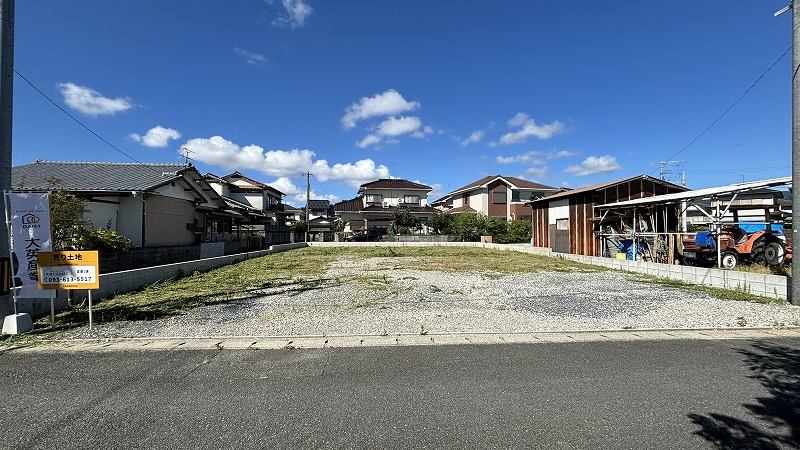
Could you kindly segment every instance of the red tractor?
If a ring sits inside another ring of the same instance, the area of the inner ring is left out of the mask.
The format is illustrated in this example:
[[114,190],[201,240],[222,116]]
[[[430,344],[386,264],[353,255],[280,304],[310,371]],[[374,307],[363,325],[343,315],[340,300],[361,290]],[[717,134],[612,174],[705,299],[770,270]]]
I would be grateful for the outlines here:
[[[772,266],[777,266],[791,261],[791,246],[785,246],[783,235],[779,232],[768,229],[749,233],[737,226],[725,226],[719,237],[719,243],[721,255],[721,267],[729,269],[734,267],[741,262],[754,263]],[[688,234],[683,237],[683,259],[687,264],[708,263],[715,264],[717,259],[717,235],[712,232],[699,232],[695,234]]]

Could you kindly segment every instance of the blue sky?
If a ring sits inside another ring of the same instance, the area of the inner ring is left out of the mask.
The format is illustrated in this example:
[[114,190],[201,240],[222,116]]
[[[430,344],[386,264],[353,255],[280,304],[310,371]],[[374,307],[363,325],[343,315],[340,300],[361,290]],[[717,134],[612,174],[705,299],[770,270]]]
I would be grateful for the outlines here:
[[[13,163],[20,166],[37,160],[179,162],[184,148],[200,171],[223,175],[235,170],[285,191],[287,204],[305,204],[305,172],[311,172],[312,198],[350,199],[360,184],[380,178],[399,177],[433,186],[431,200],[489,174],[515,176],[553,186],[579,187],[641,174],[658,176],[660,161],[682,161],[668,166],[668,177],[679,183],[676,168],[685,171],[688,188],[698,188],[791,175],[791,52],[779,59],[791,47],[791,13],[773,17],[789,0],[752,1],[598,2],[509,1],[219,0],[111,2],[106,0],[41,0],[16,2],[15,68],[25,79],[15,76]],[[744,94],[773,63],[774,67],[727,113],[690,146],[686,147]],[[115,148],[100,140],[42,96],[37,89]]]

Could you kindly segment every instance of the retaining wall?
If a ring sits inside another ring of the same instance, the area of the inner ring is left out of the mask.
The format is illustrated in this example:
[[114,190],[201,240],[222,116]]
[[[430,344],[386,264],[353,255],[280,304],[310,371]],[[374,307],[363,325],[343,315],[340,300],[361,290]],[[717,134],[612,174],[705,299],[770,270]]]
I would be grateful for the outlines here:
[[[245,260],[293,249],[305,247],[305,243],[274,245],[266,250],[200,259],[145,268],[102,274],[99,277],[100,288],[92,291],[93,299],[99,299],[113,294],[134,291],[158,282],[194,273],[195,271],[204,272],[226,265],[232,264]],[[35,317],[50,313],[50,300],[45,298],[39,299],[18,298],[18,311],[28,313]],[[54,303],[57,310],[66,308],[68,303],[68,290],[58,290]],[[87,296],[87,290],[72,290],[74,301],[83,301]]]

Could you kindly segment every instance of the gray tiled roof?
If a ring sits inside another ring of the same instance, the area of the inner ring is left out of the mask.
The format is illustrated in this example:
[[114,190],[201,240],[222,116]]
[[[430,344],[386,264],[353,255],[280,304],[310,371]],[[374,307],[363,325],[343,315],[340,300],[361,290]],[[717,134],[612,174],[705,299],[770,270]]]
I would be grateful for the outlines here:
[[420,189],[429,191],[433,189],[429,186],[417,183],[402,179],[380,179],[375,181],[363,184],[360,186],[363,190],[365,188],[376,189]]
[[[92,162],[38,161],[32,164],[12,167],[12,190],[43,190],[54,189],[74,191],[143,191],[161,186],[180,177],[180,173],[187,170],[196,171],[194,167],[183,164],[160,164]],[[51,179],[57,179],[61,181],[55,187],[47,181]]]
[[327,211],[330,206],[330,200],[309,200],[308,205],[309,209],[315,211]]
[[341,201],[333,205],[334,211],[339,212],[357,212],[364,208],[363,199],[364,197],[360,196],[353,199]]
[[495,175],[491,176],[488,176],[462,187],[451,192],[449,195],[459,192],[476,188],[484,185],[496,179],[501,178],[509,183],[513,184],[516,188],[531,189],[542,189],[555,190],[558,188],[526,180],[515,177],[499,175]]

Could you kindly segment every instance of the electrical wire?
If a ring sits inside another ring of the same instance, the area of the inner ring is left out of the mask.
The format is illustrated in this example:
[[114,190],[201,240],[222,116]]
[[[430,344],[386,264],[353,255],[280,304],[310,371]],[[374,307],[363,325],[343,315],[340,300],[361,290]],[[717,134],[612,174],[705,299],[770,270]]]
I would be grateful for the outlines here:
[[14,68],[14,73],[18,76],[53,105],[66,115],[101,141],[119,153],[131,160],[157,173],[160,173],[147,164],[140,161],[123,151],[105,139],[82,122],[59,105],[23,75]]
[[[672,160],[692,145],[698,140],[740,102],[760,81],[764,76],[768,73],[793,49],[791,45],[773,64],[768,67],[736,101],[732,104],[718,117],[699,134],[680,150],[667,159],[665,161],[670,161]],[[652,176],[657,169],[655,169],[648,175]],[[795,69],[794,76],[797,76],[797,69]]]

